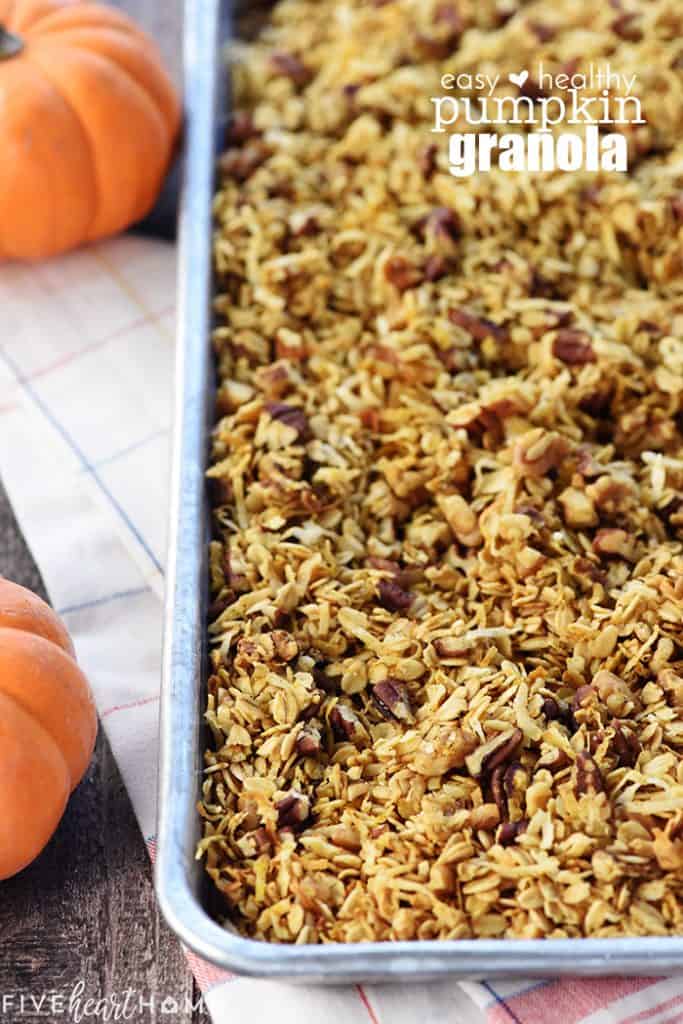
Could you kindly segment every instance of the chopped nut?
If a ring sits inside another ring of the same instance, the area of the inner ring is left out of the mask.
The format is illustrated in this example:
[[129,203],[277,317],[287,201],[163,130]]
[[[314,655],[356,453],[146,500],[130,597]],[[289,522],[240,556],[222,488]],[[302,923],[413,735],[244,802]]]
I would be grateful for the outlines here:
[[299,652],[298,644],[295,638],[291,634],[281,630],[276,630],[271,634],[275,653],[275,657],[285,662],[289,662],[295,658]]
[[310,817],[311,810],[309,798],[297,790],[292,789],[289,793],[275,804],[278,813],[277,822],[278,828],[290,828],[296,831],[304,828]]
[[499,765],[504,763],[514,755],[523,740],[523,734],[520,729],[515,728],[497,734],[481,746],[473,753],[467,757],[465,763],[470,774],[474,777],[491,772]]
[[264,164],[271,154],[271,150],[262,140],[258,138],[238,148],[230,148],[219,158],[219,169],[221,173],[240,182],[246,181],[260,167]]
[[603,669],[594,676],[592,684],[612,714],[618,716],[628,715],[635,707],[633,696],[629,687],[620,677]]
[[291,388],[293,383],[290,371],[290,366],[287,360],[280,360],[267,366],[258,368],[254,376],[255,381],[260,390],[270,398],[280,398]]
[[550,41],[556,36],[556,30],[553,26],[537,21],[529,21],[527,23],[529,28],[540,43],[545,43]]
[[302,87],[308,84],[311,80],[313,76],[311,70],[294,54],[283,52],[276,52],[271,55],[271,66],[276,73],[289,79],[298,87]]
[[466,331],[477,341],[485,341],[489,336],[499,341],[507,341],[508,333],[506,328],[484,317],[480,317],[461,309],[451,309],[448,316],[452,322]]
[[626,531],[616,528],[604,528],[597,531],[592,544],[593,549],[598,555],[608,558],[619,557],[629,560],[633,557],[634,547],[634,540]]
[[280,422],[293,429],[296,433],[297,439],[301,442],[306,441],[310,436],[310,430],[308,420],[304,412],[299,408],[280,402],[266,402],[265,407],[271,418]]
[[624,12],[612,21],[611,26],[612,31],[622,39],[633,42],[638,42],[642,37],[642,31],[639,25],[636,21],[637,16],[635,12]]
[[436,282],[448,274],[449,270],[449,264],[442,255],[434,254],[428,258],[424,266],[424,277],[427,282]]
[[683,677],[678,674],[672,669],[662,669],[657,674],[657,683],[665,693],[670,694],[673,699],[674,706],[683,707]]
[[506,822],[501,825],[497,834],[497,840],[501,845],[506,846],[516,841],[516,839],[526,831],[529,823],[527,819],[522,819],[512,822]]
[[372,686],[372,696],[379,709],[385,718],[403,722],[412,722],[414,717],[410,703],[406,686],[399,679],[388,678]]
[[540,428],[536,428],[530,431],[517,441],[514,451],[514,463],[521,474],[537,477],[545,476],[549,471],[557,468],[563,461],[569,450],[569,444],[564,438],[554,432],[547,432]]
[[378,583],[379,600],[380,604],[388,610],[395,612],[404,612],[410,607],[414,599],[413,595],[404,589],[395,581],[383,579]]
[[252,115],[248,111],[242,110],[235,110],[232,115],[228,128],[227,137],[228,141],[237,145],[241,145],[250,139],[260,134],[254,124]]
[[424,179],[429,182],[434,174],[437,168],[438,145],[431,143],[424,148],[420,154],[419,163],[420,170]]
[[357,738],[360,732],[360,722],[357,715],[351,708],[344,704],[337,703],[331,711],[329,718],[332,729],[336,739],[341,741],[346,740],[353,740]]
[[458,240],[461,234],[461,223],[456,213],[448,207],[437,207],[419,222],[418,229],[424,237],[432,237],[453,242]]
[[466,757],[478,744],[472,733],[450,725],[445,725],[440,727],[424,741],[418,749],[410,758],[410,768],[419,774],[430,778],[439,776],[464,765]]
[[320,730],[309,722],[299,734],[296,744],[297,752],[302,756],[314,756],[320,752],[322,744]]
[[582,751],[577,756],[575,771],[575,781],[576,791],[579,796],[587,794],[596,794],[604,791],[604,782],[599,767],[590,755]]
[[394,256],[385,263],[384,270],[384,274],[387,281],[395,287],[400,293],[420,285],[424,280],[424,276],[423,271],[408,260],[400,256]]
[[597,358],[593,349],[590,337],[586,332],[565,328],[557,332],[553,343],[553,355],[569,366],[579,366],[595,362]]
[[598,521],[598,516],[593,502],[585,492],[573,487],[569,487],[562,492],[558,499],[563,508],[564,519],[568,525],[580,529],[596,525]]
[[612,722],[613,736],[611,747],[617,758],[617,764],[621,767],[634,767],[638,760],[639,755],[641,751],[641,745],[635,733],[622,722],[616,720]]

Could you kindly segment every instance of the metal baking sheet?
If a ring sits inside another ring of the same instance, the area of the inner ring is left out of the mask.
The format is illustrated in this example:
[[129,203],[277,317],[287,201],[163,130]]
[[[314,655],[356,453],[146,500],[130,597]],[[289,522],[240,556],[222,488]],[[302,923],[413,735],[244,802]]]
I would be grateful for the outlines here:
[[210,354],[212,276],[211,245],[215,157],[220,147],[228,104],[226,71],[223,56],[230,29],[230,4],[219,0],[186,0],[186,155],[181,213],[176,417],[161,723],[160,800],[156,885],[161,907],[168,922],[186,944],[209,961],[242,974],[319,983],[461,977],[636,974],[661,975],[683,971],[683,938],[651,938],[544,940],[468,940],[296,946],[256,942],[218,925],[209,912],[212,895],[202,864],[193,857],[200,830],[196,807],[200,792],[204,730],[209,517],[204,480],[213,405],[213,375]]

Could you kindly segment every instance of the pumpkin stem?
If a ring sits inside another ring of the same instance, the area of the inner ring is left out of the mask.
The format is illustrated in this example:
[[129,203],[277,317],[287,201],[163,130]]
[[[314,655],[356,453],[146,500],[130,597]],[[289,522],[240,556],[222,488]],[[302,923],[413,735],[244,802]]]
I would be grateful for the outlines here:
[[12,58],[20,53],[24,47],[24,42],[22,38],[6,29],[3,25],[0,24],[0,61]]

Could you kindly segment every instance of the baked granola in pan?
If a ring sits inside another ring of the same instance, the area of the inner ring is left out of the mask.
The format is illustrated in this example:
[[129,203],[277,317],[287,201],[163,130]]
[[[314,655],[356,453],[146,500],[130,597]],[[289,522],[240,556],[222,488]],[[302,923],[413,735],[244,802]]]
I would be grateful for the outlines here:
[[[209,727],[199,853],[225,902],[225,917],[248,936],[278,942],[497,937],[660,935],[683,933],[683,9],[677,0],[523,2],[508,0],[284,0],[252,43],[235,55],[236,108],[215,204],[217,415],[209,472],[216,530],[211,552]],[[458,180],[449,173],[444,139],[429,130],[442,73],[514,72],[539,62],[554,72],[602,62],[636,73],[646,124],[628,127],[629,174],[492,172]]]

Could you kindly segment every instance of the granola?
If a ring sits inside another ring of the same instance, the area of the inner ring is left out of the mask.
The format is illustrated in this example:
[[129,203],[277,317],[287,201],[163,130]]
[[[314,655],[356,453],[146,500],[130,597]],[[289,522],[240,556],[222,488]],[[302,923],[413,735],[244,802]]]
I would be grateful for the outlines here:
[[[224,901],[226,921],[258,940],[302,943],[405,939],[683,934],[683,141],[683,7],[675,0],[596,5],[590,0],[343,0],[283,0],[253,42],[235,56],[236,111],[215,204],[217,415],[210,466],[215,531],[210,553],[212,666],[206,715],[211,734],[200,810],[204,829],[198,852]],[[608,58],[614,67],[637,71],[647,125],[630,134],[630,174],[487,174],[456,182],[429,130],[429,103],[443,71],[513,71],[541,59],[552,69]]]

